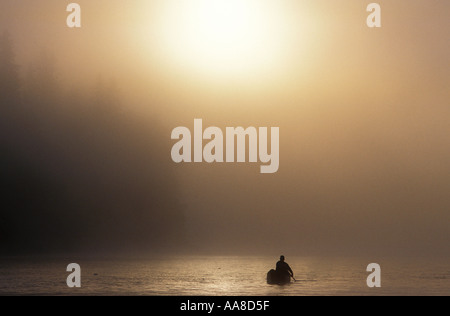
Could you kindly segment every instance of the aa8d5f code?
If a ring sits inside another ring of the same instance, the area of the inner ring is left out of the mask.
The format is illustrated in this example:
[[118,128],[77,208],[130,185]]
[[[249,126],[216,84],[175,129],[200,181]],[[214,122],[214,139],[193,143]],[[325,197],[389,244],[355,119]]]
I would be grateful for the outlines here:
[[[224,307],[223,308],[224,311],[266,311],[269,307],[269,301],[227,301]],[[218,306],[219,309],[222,306]]]

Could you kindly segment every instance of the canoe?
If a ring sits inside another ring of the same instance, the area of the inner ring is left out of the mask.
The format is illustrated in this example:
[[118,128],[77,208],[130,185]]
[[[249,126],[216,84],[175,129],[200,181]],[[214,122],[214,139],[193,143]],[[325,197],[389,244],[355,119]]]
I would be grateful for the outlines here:
[[267,283],[270,284],[276,284],[281,285],[286,284],[291,282],[291,277],[288,275],[284,273],[282,273],[273,269],[267,273]]

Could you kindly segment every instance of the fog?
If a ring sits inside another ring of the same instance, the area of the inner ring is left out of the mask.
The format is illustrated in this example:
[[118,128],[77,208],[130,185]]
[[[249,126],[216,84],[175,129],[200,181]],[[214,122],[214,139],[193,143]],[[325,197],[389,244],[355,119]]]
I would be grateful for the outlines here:
[[[164,1],[78,1],[82,8],[82,28],[67,28],[65,4],[55,0],[38,1],[2,0],[0,7],[0,149],[2,210],[0,214],[0,253],[117,252],[133,251],[149,254],[162,251],[175,253],[369,256],[448,256],[450,252],[450,126],[449,13],[450,5],[443,1],[381,1],[383,25],[379,30],[366,27],[367,3],[336,1],[281,1],[277,13],[284,24],[270,35],[275,49],[269,63],[237,58],[227,67],[200,69],[197,59],[183,59],[188,47],[171,50],[164,40],[181,30],[167,30],[169,16]],[[195,118],[201,118],[205,127],[280,127],[280,168],[276,174],[260,174],[259,163],[176,164],[170,158],[172,129],[184,125],[192,130]],[[253,67],[240,71],[247,62]]]

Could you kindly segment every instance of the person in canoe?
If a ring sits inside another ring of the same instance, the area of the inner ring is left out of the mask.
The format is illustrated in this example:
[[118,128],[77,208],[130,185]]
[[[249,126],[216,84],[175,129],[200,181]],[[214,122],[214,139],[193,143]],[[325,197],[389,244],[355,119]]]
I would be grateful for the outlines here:
[[294,274],[288,263],[285,262],[285,258],[283,254],[282,256],[281,254],[280,259],[276,264],[276,270],[279,274],[294,278]]
[[277,262],[276,266],[276,270],[272,269],[267,274],[267,283],[270,284],[277,284],[281,285],[290,283],[291,278],[295,280],[293,276],[294,274],[292,270],[289,265],[285,261],[285,257],[281,256],[279,261]]

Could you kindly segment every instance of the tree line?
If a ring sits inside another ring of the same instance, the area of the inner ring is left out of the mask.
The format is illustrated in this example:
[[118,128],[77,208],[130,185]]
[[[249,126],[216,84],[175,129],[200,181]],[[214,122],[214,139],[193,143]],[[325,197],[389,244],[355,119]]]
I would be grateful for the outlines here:
[[155,119],[150,120],[139,117],[127,111],[115,87],[111,82],[99,79],[97,85],[91,89],[73,87],[68,90],[59,78],[55,59],[48,53],[39,54],[35,63],[24,68],[16,63],[13,40],[6,31],[0,39],[0,190],[2,207],[0,213],[0,254],[19,253],[46,253],[83,251],[106,252],[127,250],[146,251],[170,249],[183,244],[184,221],[176,182],[170,167],[166,144],[160,142],[162,130]]

